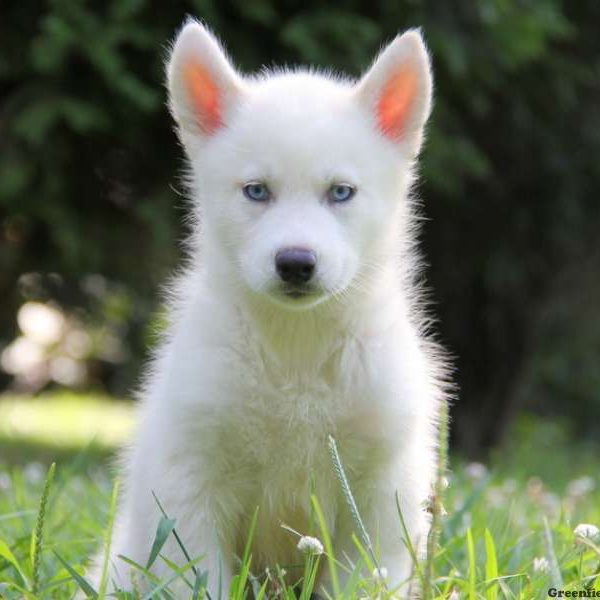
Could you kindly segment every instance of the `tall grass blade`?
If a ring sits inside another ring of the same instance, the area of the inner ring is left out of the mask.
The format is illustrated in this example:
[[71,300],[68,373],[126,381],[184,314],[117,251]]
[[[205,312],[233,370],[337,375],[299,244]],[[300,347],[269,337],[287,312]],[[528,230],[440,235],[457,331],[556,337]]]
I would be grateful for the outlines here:
[[544,532],[544,537],[546,549],[550,565],[550,573],[553,586],[558,589],[562,589],[564,586],[563,581],[555,551],[553,542],[552,535],[548,521],[546,517],[543,518]]
[[417,554],[409,534],[407,526],[402,511],[398,491],[396,491],[395,497],[397,509],[403,532],[403,540],[406,546],[412,561],[414,569],[418,575],[421,586],[423,596],[429,588],[426,584],[425,578],[425,574],[418,559]]
[[246,586],[250,573],[250,566],[252,558],[250,553],[257,522],[259,509],[260,508],[256,507],[249,529],[242,559],[240,573],[233,580],[231,597],[235,600],[243,600],[246,596]]
[[77,583],[88,599],[89,598],[95,599],[98,598],[98,594],[87,580],[81,575],[60,555],[54,550],[54,554],[59,561],[65,568],[71,576]]
[[118,559],[124,562],[140,573],[151,582],[156,584],[160,583],[160,578],[152,572],[147,570],[144,566],[129,558],[123,555],[119,554]]
[[308,555],[306,558],[301,592],[299,600],[310,600],[315,584],[320,561],[320,557],[312,555]]
[[340,587],[337,569],[337,563],[333,551],[333,547],[331,539],[324,514],[316,496],[312,494],[311,501],[317,520],[323,541],[327,557],[330,578],[333,589],[334,596],[336,599],[340,597]]
[[352,539],[353,543],[357,550],[361,559],[368,571],[368,572],[372,572],[376,568],[368,552],[355,533],[352,533]]
[[[160,594],[165,594],[168,590],[168,586],[177,580],[182,578],[185,572],[195,568],[195,566],[203,557],[199,557],[191,561],[188,562],[174,571],[174,575],[167,580],[162,581],[158,586],[148,592],[143,598],[143,600],[150,600]],[[170,593],[168,597],[172,597]]]
[[[186,560],[187,560],[195,577],[198,577],[198,571],[195,565],[199,559],[192,560],[175,527],[173,525],[172,533],[178,545],[182,551]],[[154,491],[152,491],[152,495],[156,503],[164,518],[170,519],[163,507]],[[212,600],[210,593],[207,590],[205,593],[207,600]]]
[[21,580],[21,582],[24,586],[27,582],[27,578],[26,575],[15,556],[6,542],[2,539],[0,539],[0,556],[13,566]]
[[489,530],[486,527],[485,534],[486,558],[485,570],[488,587],[486,591],[486,600],[497,600],[498,594],[498,583],[497,581],[498,575],[497,554],[494,540]]
[[373,562],[378,569],[380,568],[373,547],[370,537],[363,522],[359,512],[340,458],[335,439],[330,435],[328,438],[329,449],[335,472],[342,489],[344,496],[363,542],[370,555]]
[[32,568],[32,578],[31,590],[34,595],[38,594],[40,584],[39,575],[41,556],[43,544],[43,536],[46,511],[50,488],[55,475],[56,464],[52,463],[48,471],[41,498],[36,522],[36,526],[32,534],[31,543],[30,556]]
[[[173,573],[179,573],[180,567],[177,563],[171,560],[167,556],[161,555],[160,556],[161,559]],[[184,573],[180,573],[178,578],[191,590],[193,590],[193,584],[186,578]],[[202,560],[203,556],[195,558],[195,562]]]
[[[197,574],[197,570],[192,560],[175,527],[173,527],[172,532],[175,539],[178,545],[182,551],[186,560],[192,565],[192,571],[195,577]],[[162,514],[164,518],[169,518],[168,514],[167,514],[154,491],[152,491],[153,497],[158,507]],[[209,593],[206,597],[210,598]]]
[[466,535],[467,543],[468,571],[468,596],[469,600],[477,600],[476,587],[476,564],[474,544],[471,527],[469,528]]
[[112,540],[118,501],[120,484],[118,478],[114,483],[109,514],[109,520],[106,532],[105,549],[101,576],[98,593],[98,597],[102,600],[105,599],[108,582],[108,578],[110,558],[110,552],[112,544]]
[[159,522],[153,543],[149,557],[146,565],[146,569],[149,569],[154,563],[159,554],[160,551],[166,542],[168,537],[174,528],[176,520],[162,516]]
[[421,593],[424,600],[428,600],[434,596],[433,584],[434,574],[434,556],[440,534],[441,526],[440,520],[443,510],[443,500],[444,488],[443,481],[447,471],[448,455],[448,435],[449,429],[448,402],[442,402],[440,406],[437,469],[431,505],[431,522],[427,540],[427,549]]
[[256,600],[264,600],[266,597],[266,593],[269,581],[268,582],[268,578],[263,584],[258,593],[256,596]]
[[193,589],[192,594],[192,600],[199,600],[201,591],[206,590],[208,581],[208,571],[201,572],[199,570],[195,580]]

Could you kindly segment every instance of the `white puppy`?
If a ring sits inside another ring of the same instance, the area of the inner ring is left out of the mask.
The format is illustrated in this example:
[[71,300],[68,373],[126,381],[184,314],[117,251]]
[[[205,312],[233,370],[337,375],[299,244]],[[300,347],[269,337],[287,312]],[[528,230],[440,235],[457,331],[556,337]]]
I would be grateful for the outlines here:
[[[282,522],[302,533],[309,533],[311,492],[321,501],[337,558],[357,557],[351,538],[354,526],[328,454],[328,435],[336,439],[357,505],[393,587],[407,578],[412,570],[395,501],[396,491],[413,544],[422,546],[429,528],[425,504],[431,492],[436,464],[437,413],[444,399],[443,361],[427,336],[422,294],[416,279],[414,200],[410,198],[413,170],[430,110],[432,85],[428,55],[418,31],[410,31],[394,39],[359,82],[307,70],[265,72],[248,78],[236,72],[213,36],[202,25],[190,21],[177,36],[168,65],[170,105],[189,163],[195,227],[187,269],[173,287],[170,329],[144,383],[136,439],[126,460],[124,490],[111,553],[111,579],[124,588],[130,587],[130,568],[118,555],[146,563],[160,515],[152,491],[176,523],[179,534],[192,557],[204,555],[200,568],[209,570],[209,590],[216,599],[220,578],[225,598],[256,507],[259,515],[252,551],[252,570],[258,574],[268,566],[302,564],[294,536],[280,527]],[[162,551],[179,565],[186,562],[174,539]],[[324,566],[318,584],[328,588],[329,574]],[[160,576],[169,571],[160,558],[154,567]]]

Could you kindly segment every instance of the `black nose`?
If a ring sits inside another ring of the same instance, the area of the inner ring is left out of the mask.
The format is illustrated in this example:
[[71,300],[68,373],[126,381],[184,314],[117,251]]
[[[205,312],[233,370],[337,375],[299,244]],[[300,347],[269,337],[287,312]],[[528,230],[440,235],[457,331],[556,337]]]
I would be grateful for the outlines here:
[[275,258],[276,271],[284,282],[296,285],[307,283],[313,276],[315,269],[317,260],[314,252],[310,250],[301,248],[287,248],[278,252]]

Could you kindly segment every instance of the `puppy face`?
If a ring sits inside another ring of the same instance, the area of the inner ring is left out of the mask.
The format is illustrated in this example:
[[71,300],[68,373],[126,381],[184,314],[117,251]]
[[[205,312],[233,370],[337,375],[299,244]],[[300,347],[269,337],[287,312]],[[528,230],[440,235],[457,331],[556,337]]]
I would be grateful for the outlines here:
[[410,31],[390,44],[358,84],[306,72],[284,72],[246,80],[234,71],[214,38],[198,24],[186,24],[176,41],[168,69],[171,108],[192,167],[195,193],[202,215],[204,250],[244,289],[291,308],[309,308],[329,298],[343,296],[360,283],[362,275],[381,260],[403,214],[411,167],[420,147],[423,128],[430,109],[431,82],[428,57],[419,34]]

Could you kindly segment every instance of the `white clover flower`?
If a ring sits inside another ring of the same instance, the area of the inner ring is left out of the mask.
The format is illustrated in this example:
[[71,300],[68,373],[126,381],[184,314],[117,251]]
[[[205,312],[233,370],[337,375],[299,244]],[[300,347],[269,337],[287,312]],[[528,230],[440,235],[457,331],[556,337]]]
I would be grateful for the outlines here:
[[386,568],[385,567],[381,567],[379,568],[375,568],[372,573],[372,577],[376,580],[382,582],[386,580],[388,576],[388,572]]
[[319,555],[323,554],[324,550],[323,546],[320,540],[314,537],[308,536],[302,536],[299,541],[297,545],[298,550],[305,554],[315,555]]
[[550,564],[548,560],[544,555],[540,557],[535,557],[533,560],[533,571],[537,573],[547,573],[550,568]]
[[460,600],[460,594],[456,588],[454,588],[448,597],[448,600]]
[[561,509],[561,501],[558,495],[550,492],[544,492],[540,499],[540,503],[545,511],[551,515],[559,516]]
[[501,507],[505,504],[507,499],[505,494],[503,488],[493,487],[488,490],[487,498],[491,506],[496,507],[496,508]]
[[586,539],[592,541],[597,541],[600,536],[600,530],[597,526],[592,524],[580,523],[575,528],[573,532],[576,538],[576,543],[583,543],[583,540]]
[[0,472],[0,490],[4,491],[10,489],[12,486],[12,482],[11,478],[9,474],[4,472]]
[[569,496],[580,497],[584,496],[595,489],[596,484],[594,479],[589,476],[583,476],[579,478],[574,480],[573,480],[568,484],[567,489],[567,493]]
[[471,478],[476,480],[483,479],[487,474],[487,467],[481,463],[473,462],[466,466],[465,470],[467,475]]
[[526,485],[526,489],[527,493],[531,500],[537,503],[540,503],[545,492],[545,487],[541,477],[534,476],[529,478]]
[[44,466],[38,462],[32,462],[27,464],[24,468],[23,473],[26,481],[31,484],[35,484],[39,483],[44,480],[45,472]]

